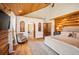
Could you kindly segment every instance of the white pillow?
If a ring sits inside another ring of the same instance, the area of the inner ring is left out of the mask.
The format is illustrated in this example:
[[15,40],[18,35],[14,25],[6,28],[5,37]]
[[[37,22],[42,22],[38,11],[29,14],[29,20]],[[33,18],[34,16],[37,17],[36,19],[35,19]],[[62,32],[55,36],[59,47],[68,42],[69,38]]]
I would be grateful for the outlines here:
[[73,33],[71,32],[61,32],[61,35],[64,36],[68,37],[70,33]]
[[76,33],[76,39],[79,39],[79,33]]

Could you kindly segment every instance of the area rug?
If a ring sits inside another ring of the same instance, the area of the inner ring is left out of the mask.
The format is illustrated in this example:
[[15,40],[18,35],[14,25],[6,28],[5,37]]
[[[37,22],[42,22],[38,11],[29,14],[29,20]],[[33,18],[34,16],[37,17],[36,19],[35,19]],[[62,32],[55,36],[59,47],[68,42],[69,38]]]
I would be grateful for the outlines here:
[[27,43],[29,44],[29,46],[31,49],[32,55],[57,55],[57,53],[53,50],[47,46],[42,42],[35,42],[31,41]]

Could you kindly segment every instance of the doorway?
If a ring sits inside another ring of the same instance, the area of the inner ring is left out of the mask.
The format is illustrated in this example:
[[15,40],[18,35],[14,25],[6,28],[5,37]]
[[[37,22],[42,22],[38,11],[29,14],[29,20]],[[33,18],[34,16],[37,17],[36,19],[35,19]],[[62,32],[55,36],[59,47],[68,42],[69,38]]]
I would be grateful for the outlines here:
[[51,23],[44,23],[43,26],[44,29],[43,34],[44,37],[47,36],[51,35]]
[[28,38],[33,39],[34,37],[34,25],[35,24],[31,23],[29,24],[28,25]]

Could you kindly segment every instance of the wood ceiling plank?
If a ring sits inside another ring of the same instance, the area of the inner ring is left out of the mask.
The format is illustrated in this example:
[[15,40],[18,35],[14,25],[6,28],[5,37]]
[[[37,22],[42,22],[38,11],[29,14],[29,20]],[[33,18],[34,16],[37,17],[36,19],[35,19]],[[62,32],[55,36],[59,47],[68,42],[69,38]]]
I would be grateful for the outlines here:
[[[11,9],[16,15],[23,15],[36,11],[49,5],[50,4],[40,3],[4,3],[7,7]],[[22,10],[22,12],[20,13],[17,11]]]

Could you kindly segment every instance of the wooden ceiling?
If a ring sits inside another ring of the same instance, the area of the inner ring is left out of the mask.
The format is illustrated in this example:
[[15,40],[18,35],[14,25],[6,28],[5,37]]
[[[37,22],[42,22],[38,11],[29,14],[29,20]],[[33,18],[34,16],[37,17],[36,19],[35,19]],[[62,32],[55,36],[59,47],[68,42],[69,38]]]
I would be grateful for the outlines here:
[[8,10],[12,10],[16,15],[24,15],[38,10],[44,8],[50,4],[47,3],[4,3],[2,4],[4,8]]

